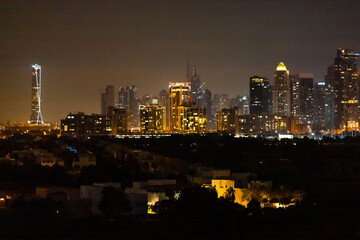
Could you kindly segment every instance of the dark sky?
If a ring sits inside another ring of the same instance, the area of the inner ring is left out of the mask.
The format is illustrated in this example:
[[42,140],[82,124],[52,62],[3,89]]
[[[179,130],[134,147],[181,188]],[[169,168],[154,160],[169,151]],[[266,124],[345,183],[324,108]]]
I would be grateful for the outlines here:
[[311,72],[315,74],[315,81],[322,81],[328,65],[332,64],[338,47],[360,50],[360,0],[342,0],[325,1],[314,0],[270,1],[241,0],[235,1],[153,1],[149,0],[141,1],[102,0],[32,1],[0,0],[0,121],[28,121],[30,117],[31,99],[31,65],[35,63],[42,65],[42,91],[43,115],[45,121],[58,121],[72,111],[82,111],[86,113],[100,113],[100,90],[110,83],[116,87],[133,84],[139,87],[139,97],[146,93],[157,94],[161,89],[166,89],[170,81],[186,81],[187,48],[190,52],[190,63],[198,65],[201,79],[213,93],[229,93],[231,97],[240,94],[248,94],[248,78],[255,74],[272,79],[274,71],[279,61],[283,61],[291,73]]

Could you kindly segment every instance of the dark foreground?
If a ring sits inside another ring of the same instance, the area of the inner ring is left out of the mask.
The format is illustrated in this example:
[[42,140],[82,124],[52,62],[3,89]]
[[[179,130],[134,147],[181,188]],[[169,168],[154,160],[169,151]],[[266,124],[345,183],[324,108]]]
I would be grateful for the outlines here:
[[1,218],[0,235],[2,239],[282,239],[359,239],[360,235],[359,218],[360,208],[349,208],[345,207],[328,209],[319,207],[298,207],[285,210],[263,209],[249,216],[243,214],[228,216],[217,213],[197,214],[169,214],[165,216],[150,216],[144,220],[116,219],[95,218],[91,217],[85,218],[74,218],[62,216],[33,217],[25,216],[14,216],[2,211]]

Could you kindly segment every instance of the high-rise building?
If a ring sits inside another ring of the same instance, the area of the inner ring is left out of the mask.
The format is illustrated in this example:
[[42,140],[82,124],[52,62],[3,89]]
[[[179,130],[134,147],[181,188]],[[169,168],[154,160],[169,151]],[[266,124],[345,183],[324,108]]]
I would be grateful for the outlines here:
[[149,134],[157,134],[162,133],[164,132],[166,128],[165,124],[166,122],[165,111],[165,107],[161,107],[158,105],[151,105],[149,106],[140,106],[140,129],[142,133]]
[[239,132],[236,134],[257,135],[272,135],[281,133],[284,134],[291,132],[291,117],[287,117],[274,115],[256,115],[250,114],[252,115],[242,115],[238,116]]
[[210,90],[209,89],[205,89],[202,94],[203,94],[202,100],[201,107],[205,108],[206,110],[207,126],[208,130],[215,130],[216,126],[216,125],[212,111],[212,94]]
[[235,107],[237,108],[229,109],[223,109],[218,111],[217,114],[217,131],[220,132],[224,132],[232,134],[236,134],[234,133],[238,132],[238,118],[239,108]]
[[102,93],[101,96],[101,114],[104,115],[108,115],[108,111],[109,107],[114,107],[114,86],[110,85],[108,85],[105,89],[105,93]]
[[61,136],[69,136],[79,138],[85,137],[93,135],[107,135],[111,133],[111,127],[110,120],[107,116],[103,116],[99,114],[86,115],[81,112],[73,114],[70,112],[66,118],[61,120]]
[[229,96],[228,94],[214,94],[213,101],[213,112],[215,113],[219,110],[224,109],[228,109],[230,105]]
[[131,130],[130,125],[130,120],[131,116],[130,112],[131,111],[124,108],[118,108],[110,107],[108,111],[109,111],[108,114],[110,118],[111,122],[111,134],[114,135],[129,134]]
[[31,112],[30,123],[33,124],[42,124],[44,123],[41,109],[41,66],[37,64],[33,64],[35,65],[32,65],[32,93],[31,108]]
[[194,104],[197,106],[201,106],[202,93],[201,89],[202,85],[200,80],[200,76],[198,73],[198,68],[197,66],[193,66],[192,69],[192,73],[191,77],[189,81],[190,91],[190,102],[196,103]]
[[244,95],[238,95],[235,97],[230,99],[229,104],[229,108],[238,108],[239,115],[246,115],[250,114],[250,100],[248,96]]
[[300,104],[299,108],[300,112],[300,116],[299,118],[300,124],[312,124],[313,122],[314,101],[313,97],[314,91],[314,87],[313,74],[309,73],[301,73],[299,76],[299,90],[300,88],[299,94]]
[[259,115],[264,114],[270,114],[272,109],[271,108],[271,88],[269,79],[261,77],[256,76],[252,76],[251,78],[250,76],[250,114],[255,114]]
[[273,113],[282,116],[290,116],[291,105],[290,96],[290,91],[289,72],[283,62],[280,62],[276,69],[274,77],[275,81],[273,89]]
[[159,97],[159,103],[158,101],[159,106],[164,107],[165,109],[165,118],[166,120],[165,129],[168,129],[169,125],[169,117],[168,119],[169,113],[169,93],[165,89],[161,91],[160,90]]
[[179,128],[172,132],[174,132],[186,134],[197,133],[195,134],[201,133],[205,133],[207,130],[207,125],[206,112],[205,108],[203,108],[192,106],[186,106],[182,105],[177,107],[177,116],[179,116],[175,119],[177,120],[176,126]]
[[359,75],[357,71],[357,61],[359,57],[359,53],[357,53],[352,50],[339,48],[337,52],[337,56],[333,65],[328,68],[327,76],[325,78],[326,85],[328,86],[328,91],[326,99],[327,108],[326,111],[326,121],[332,133],[339,134],[344,132],[359,131],[359,86]]
[[325,129],[325,106],[326,90],[326,86],[325,82],[317,82],[319,83],[315,83],[314,90],[314,113],[313,128],[314,132],[319,132]]
[[180,106],[184,106],[189,104],[190,91],[190,87],[188,82],[178,82],[174,83],[169,83],[169,113],[168,117],[169,121],[169,130],[172,132],[178,132],[181,130],[181,126],[179,124],[180,112],[178,111],[178,107]]
[[139,126],[139,101],[137,98],[137,87],[132,85],[133,86],[120,87],[118,91],[117,106],[119,108],[123,108],[129,110],[131,115],[131,119],[130,124],[132,128],[140,127]]
[[300,116],[300,85],[299,74],[289,75],[290,82],[291,108],[291,115],[297,118]]

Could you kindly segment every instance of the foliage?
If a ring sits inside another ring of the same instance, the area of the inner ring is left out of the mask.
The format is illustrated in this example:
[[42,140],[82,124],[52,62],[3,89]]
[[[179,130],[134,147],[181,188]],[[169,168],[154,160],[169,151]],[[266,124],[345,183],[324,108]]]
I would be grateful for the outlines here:
[[131,207],[130,202],[126,195],[123,191],[120,191],[112,187],[104,187],[102,193],[102,198],[99,204],[99,209],[105,216],[110,217],[119,217],[131,211]]

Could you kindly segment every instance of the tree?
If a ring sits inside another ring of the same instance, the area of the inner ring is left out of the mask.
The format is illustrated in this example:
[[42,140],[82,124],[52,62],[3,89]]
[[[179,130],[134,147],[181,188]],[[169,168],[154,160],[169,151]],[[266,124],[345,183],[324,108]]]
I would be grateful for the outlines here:
[[99,209],[105,216],[110,217],[119,217],[130,211],[131,211],[131,207],[130,202],[126,195],[123,191],[120,191],[112,187],[104,187],[102,193],[102,199],[99,204]]
[[225,193],[225,197],[224,195],[225,199],[226,199],[232,202],[236,201],[235,200],[235,190],[231,187],[227,189]]

